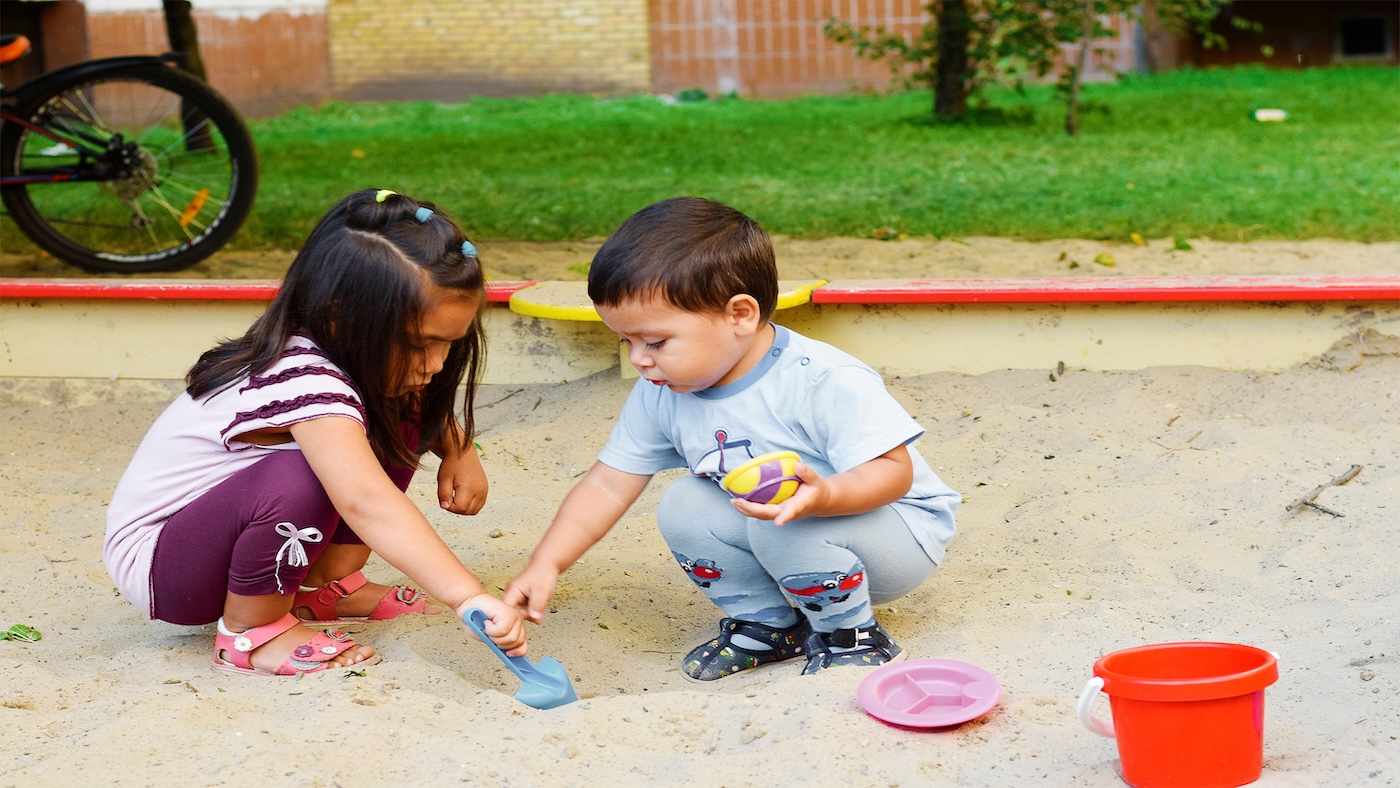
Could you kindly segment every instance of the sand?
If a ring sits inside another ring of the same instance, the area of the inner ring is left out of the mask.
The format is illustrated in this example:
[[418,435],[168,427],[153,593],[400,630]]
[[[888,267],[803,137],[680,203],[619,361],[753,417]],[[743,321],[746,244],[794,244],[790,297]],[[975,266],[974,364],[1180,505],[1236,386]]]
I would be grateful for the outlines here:
[[[849,667],[802,678],[798,661],[708,686],[686,682],[676,670],[681,654],[712,632],[719,614],[675,566],[653,524],[660,477],[606,539],[565,576],[545,624],[531,629],[531,656],[554,655],[568,668],[582,701],[554,710],[532,710],[512,698],[520,683],[448,617],[348,626],[385,657],[367,670],[271,681],[211,670],[212,629],[151,622],[117,594],[99,559],[105,506],[142,433],[177,390],[172,382],[0,379],[0,555],[0,628],[22,623],[43,631],[39,643],[0,642],[0,786],[151,785],[818,785],[1121,786],[1115,743],[1081,728],[1074,704],[1098,657],[1121,648],[1176,640],[1221,640],[1277,652],[1281,679],[1266,691],[1263,786],[1400,784],[1400,588],[1394,580],[1400,483],[1400,340],[1375,334],[1348,338],[1310,363],[1273,374],[1179,366],[1115,372],[1016,370],[973,376],[945,373],[889,380],[892,392],[928,430],[919,448],[965,500],[947,560],[923,587],[876,613],[913,656],[958,659],[981,666],[1000,679],[1004,696],[991,713],[955,728],[925,731],[891,728],[861,711],[855,689],[870,670]],[[459,518],[436,509],[430,466],[409,491],[461,558],[490,586],[502,587],[524,562],[560,499],[593,460],[630,385],[613,372],[564,384],[486,387],[478,413],[492,496],[481,515]],[[1316,498],[1339,515],[1286,505],[1356,465],[1360,474]],[[1266,256],[1301,260],[1331,242],[1307,242]],[[1390,273],[1396,247],[1337,244],[1357,254],[1379,249]],[[380,582],[404,579],[376,558],[367,572]],[[1120,245],[1114,271],[1135,271]],[[1159,248],[1143,260],[1181,260]],[[965,257],[966,275],[985,262]]]
[[[1005,238],[910,238],[886,241],[843,237],[814,240],[776,236],[774,244],[780,276],[786,279],[944,278],[997,277],[1245,275],[1400,274],[1400,242],[1362,243],[1325,239],[1237,242],[1203,239],[1186,240],[1187,249],[1178,249],[1174,239],[1146,239],[1140,244],[1075,239],[1032,242]],[[596,238],[572,242],[530,242],[488,239],[477,242],[489,274],[498,280],[570,281],[586,279],[586,267],[603,239]],[[287,251],[223,251],[187,270],[151,276],[183,278],[281,278],[294,254]],[[86,274],[46,255],[4,254],[0,256],[0,272],[9,277],[65,277]]]

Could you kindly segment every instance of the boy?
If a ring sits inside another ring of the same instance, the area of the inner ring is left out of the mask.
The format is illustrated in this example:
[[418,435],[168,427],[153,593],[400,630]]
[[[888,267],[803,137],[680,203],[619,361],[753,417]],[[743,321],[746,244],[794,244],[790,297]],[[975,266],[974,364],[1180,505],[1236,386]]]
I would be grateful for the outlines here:
[[[641,374],[598,461],[568,495],[524,570],[507,586],[503,600],[521,607],[538,623],[562,573],[615,524],[657,471],[686,466],[693,475],[679,479],[664,493],[656,516],[663,536],[681,566],[724,615],[717,637],[695,648],[681,661],[684,676],[705,682],[805,655],[805,674],[840,665],[880,665],[906,655],[874,618],[871,606],[906,594],[928,578],[944,556],[960,497],[939,480],[910,444],[924,432],[887,392],[878,373],[845,353],[770,323],[779,292],[771,239],[752,219],[726,205],[698,198],[674,198],[649,206],[630,217],[603,243],[590,268],[587,291],[601,317],[627,347],[630,361]],[[777,505],[732,499],[717,483],[724,474],[752,457],[781,449],[800,454],[798,491]]]

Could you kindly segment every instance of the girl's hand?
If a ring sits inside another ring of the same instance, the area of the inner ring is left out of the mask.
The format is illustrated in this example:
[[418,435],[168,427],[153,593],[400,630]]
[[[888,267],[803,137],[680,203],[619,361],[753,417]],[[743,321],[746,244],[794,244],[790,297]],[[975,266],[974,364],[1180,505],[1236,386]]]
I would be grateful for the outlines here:
[[485,504],[489,485],[484,468],[473,444],[468,442],[461,454],[448,453],[442,458],[438,473],[438,495],[441,508],[457,514],[468,515],[477,514]]
[[531,562],[520,574],[508,583],[502,597],[503,603],[524,610],[527,617],[536,624],[542,623],[545,606],[556,589],[560,573],[553,568],[538,562]]
[[801,482],[797,489],[791,497],[777,504],[758,504],[739,498],[734,498],[730,501],[738,511],[749,517],[773,521],[774,525],[779,527],[791,521],[810,516],[818,516],[822,514],[830,497],[830,490],[826,480],[805,464],[797,463],[794,472]]
[[[520,610],[504,603],[490,594],[482,593],[467,600],[455,611],[460,623],[463,613],[470,608],[480,609],[487,615],[488,619],[483,628],[492,641],[509,656],[524,656],[528,649],[525,630],[525,619]],[[475,633],[463,623],[463,628],[475,639]]]

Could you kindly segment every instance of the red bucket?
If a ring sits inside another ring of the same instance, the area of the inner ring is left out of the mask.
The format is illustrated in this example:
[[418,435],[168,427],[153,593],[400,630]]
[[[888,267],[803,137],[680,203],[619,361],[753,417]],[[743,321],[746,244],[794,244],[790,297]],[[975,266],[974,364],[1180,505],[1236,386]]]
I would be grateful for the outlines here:
[[[1261,776],[1263,748],[1264,689],[1278,679],[1276,659],[1270,652],[1246,645],[1209,642],[1182,642],[1141,646],[1110,653],[1094,663],[1093,675],[1079,699],[1078,712],[1082,723],[1093,732],[1117,739],[1123,781],[1139,788],[1227,788],[1251,783]],[[1106,723],[1092,716],[1092,704],[1100,690],[1109,696],[1112,723]]]

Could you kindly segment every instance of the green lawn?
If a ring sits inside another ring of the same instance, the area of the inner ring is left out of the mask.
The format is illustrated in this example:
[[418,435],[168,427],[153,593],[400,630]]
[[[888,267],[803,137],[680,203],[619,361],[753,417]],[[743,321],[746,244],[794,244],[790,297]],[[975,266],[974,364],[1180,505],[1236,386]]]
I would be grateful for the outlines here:
[[[1282,71],[1249,68],[1142,76],[1086,87],[1087,112],[1078,139],[1062,133],[1063,109],[1047,85],[1024,94],[993,92],[987,119],[962,125],[928,125],[928,93],[668,103],[648,95],[610,100],[576,96],[441,103],[334,104],[302,108],[251,124],[260,150],[262,178],[255,215],[233,243],[234,248],[296,248],[321,213],[347,192],[366,186],[390,188],[439,203],[478,237],[552,241],[605,235],[631,212],[655,200],[688,193],[723,200],[747,212],[775,233],[811,237],[899,232],[917,236],[1126,239],[1134,230],[1149,238],[1180,236],[1233,240],[1325,237],[1365,241],[1400,240],[1400,69],[1352,68]],[[1287,110],[1283,123],[1256,123],[1248,113],[1263,106]]]

